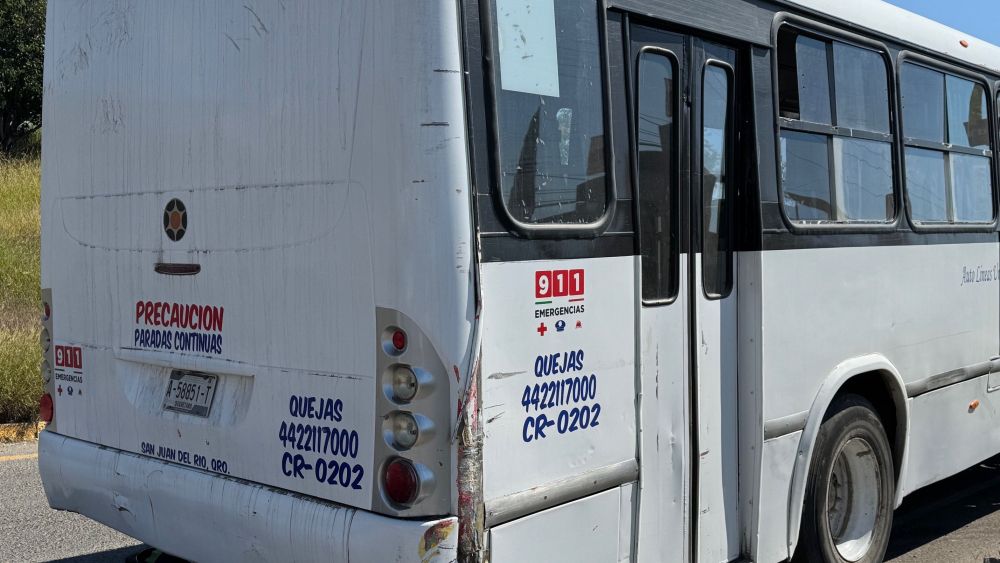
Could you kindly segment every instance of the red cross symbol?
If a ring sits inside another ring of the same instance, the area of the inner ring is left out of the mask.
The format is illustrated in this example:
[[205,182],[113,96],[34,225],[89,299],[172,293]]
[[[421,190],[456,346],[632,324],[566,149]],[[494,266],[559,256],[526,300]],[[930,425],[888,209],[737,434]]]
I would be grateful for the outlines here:
[[548,330],[548,329],[543,321],[538,327],[537,329],[536,329],[540,336],[544,336],[546,331]]

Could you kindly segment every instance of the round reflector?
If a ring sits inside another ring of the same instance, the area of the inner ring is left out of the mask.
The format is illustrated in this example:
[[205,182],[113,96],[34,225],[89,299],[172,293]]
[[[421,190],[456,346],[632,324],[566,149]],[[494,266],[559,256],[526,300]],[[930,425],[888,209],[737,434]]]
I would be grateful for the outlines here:
[[418,381],[415,373],[409,367],[403,366],[398,366],[393,370],[392,387],[393,398],[398,402],[407,403],[411,401],[416,395],[418,388]]
[[46,423],[51,423],[53,419],[54,407],[52,396],[48,393],[44,393],[40,399],[39,404],[39,415],[41,420]]
[[51,344],[51,336],[47,328],[42,328],[40,335],[40,343],[43,353],[47,353],[49,351]]
[[398,505],[411,505],[419,494],[419,479],[416,469],[410,461],[402,458],[397,458],[387,463],[383,476],[383,488],[389,500]]
[[407,345],[407,336],[405,332],[400,329],[396,329],[392,335],[392,344],[396,352],[399,353],[405,350]]
[[406,450],[411,448],[415,445],[419,438],[419,427],[413,415],[407,412],[397,412],[392,415],[392,429],[394,445],[401,450]]

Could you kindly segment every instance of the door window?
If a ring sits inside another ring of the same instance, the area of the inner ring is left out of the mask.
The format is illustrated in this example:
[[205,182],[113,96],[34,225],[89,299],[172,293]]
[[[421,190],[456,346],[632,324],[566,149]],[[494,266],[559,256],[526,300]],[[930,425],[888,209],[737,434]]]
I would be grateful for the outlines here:
[[676,63],[667,52],[647,50],[639,54],[638,74],[636,129],[637,133],[637,187],[640,251],[642,259],[642,298],[645,303],[663,302],[675,298],[678,287],[678,237],[676,151]]
[[702,94],[702,150],[701,154],[702,170],[702,270],[705,293],[710,297],[721,297],[727,295],[731,289],[733,276],[731,255],[732,243],[732,201],[729,176],[732,121],[732,98],[731,69],[715,64],[705,66]]

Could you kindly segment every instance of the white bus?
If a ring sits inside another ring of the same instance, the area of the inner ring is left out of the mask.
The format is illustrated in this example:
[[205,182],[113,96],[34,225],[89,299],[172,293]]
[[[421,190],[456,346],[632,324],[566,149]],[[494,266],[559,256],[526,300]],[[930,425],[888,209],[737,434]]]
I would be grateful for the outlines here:
[[875,0],[372,0],[62,1],[50,2],[46,37],[42,213],[45,379],[39,464],[50,505],[86,515],[178,557],[201,561],[723,562],[741,561],[877,562],[886,549],[893,511],[908,493],[1000,453],[1000,241],[997,222],[996,104],[1000,48]]

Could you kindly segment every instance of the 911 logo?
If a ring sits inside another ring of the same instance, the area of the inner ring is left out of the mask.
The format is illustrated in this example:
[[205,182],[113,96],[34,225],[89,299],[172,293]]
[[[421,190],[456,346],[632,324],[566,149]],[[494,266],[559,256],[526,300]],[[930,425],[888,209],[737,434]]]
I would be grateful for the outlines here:
[[585,271],[581,269],[572,269],[568,270],[548,270],[535,272],[535,299],[545,299],[559,297],[578,297],[583,295],[585,290]]
[[55,363],[57,367],[62,367],[76,369],[82,369],[82,348],[73,346],[55,346]]

